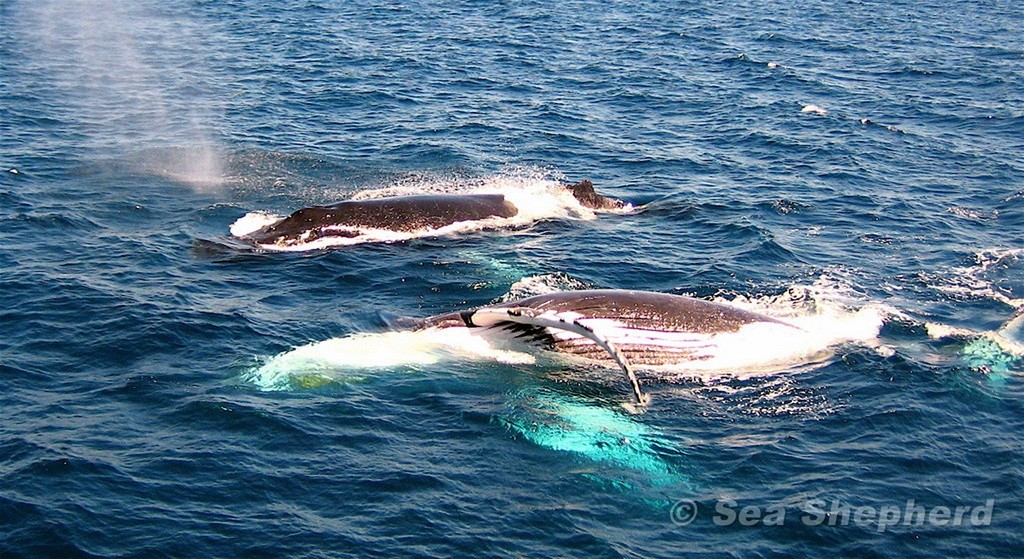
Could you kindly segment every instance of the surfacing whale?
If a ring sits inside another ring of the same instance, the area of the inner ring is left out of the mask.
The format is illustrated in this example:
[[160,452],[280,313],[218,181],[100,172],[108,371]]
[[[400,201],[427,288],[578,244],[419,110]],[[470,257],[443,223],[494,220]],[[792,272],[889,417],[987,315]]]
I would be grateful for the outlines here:
[[414,328],[481,328],[545,349],[603,361],[613,360],[626,374],[638,404],[646,402],[633,368],[633,364],[648,365],[674,365],[715,358],[718,354],[720,336],[739,332],[749,326],[764,326],[776,329],[783,335],[801,331],[796,327],[770,317],[725,304],[665,293],[625,290],[583,290],[551,293],[470,310],[446,313],[418,321]]
[[[350,200],[326,206],[315,206],[301,209],[281,220],[242,236],[245,240],[261,245],[289,246],[328,237],[357,237],[366,229],[408,232],[426,229],[439,229],[457,222],[476,221],[492,218],[509,218],[518,215],[519,209],[501,194],[432,194],[401,196],[362,200]],[[597,194],[588,179],[576,184],[565,186],[584,207],[599,210],[610,210],[624,207],[626,202]]]

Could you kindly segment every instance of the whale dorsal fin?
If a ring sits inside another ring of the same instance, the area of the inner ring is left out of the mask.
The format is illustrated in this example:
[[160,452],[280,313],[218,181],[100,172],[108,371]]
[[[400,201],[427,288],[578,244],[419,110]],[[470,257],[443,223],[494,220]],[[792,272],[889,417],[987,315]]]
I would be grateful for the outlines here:
[[643,395],[637,378],[630,363],[614,344],[606,337],[592,327],[582,323],[578,317],[564,313],[546,312],[528,307],[485,307],[474,311],[465,311],[461,316],[467,327],[490,327],[509,322],[537,327],[558,329],[574,333],[592,340],[610,355],[627,375],[638,404],[643,405],[648,399]]

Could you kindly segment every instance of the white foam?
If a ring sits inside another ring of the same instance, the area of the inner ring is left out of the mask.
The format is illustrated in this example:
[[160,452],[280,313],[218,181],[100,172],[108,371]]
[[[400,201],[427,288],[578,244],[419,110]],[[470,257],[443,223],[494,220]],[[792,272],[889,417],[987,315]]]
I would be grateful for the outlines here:
[[251,212],[236,220],[230,227],[230,231],[233,236],[240,237],[253,233],[264,227],[271,225],[283,219],[283,217],[264,212]]
[[[310,242],[259,245],[264,249],[282,251],[303,251],[367,243],[390,243],[422,238],[495,229],[521,228],[545,219],[593,220],[600,213],[628,213],[634,210],[630,204],[621,209],[596,211],[581,205],[563,183],[547,178],[543,174],[515,171],[476,180],[437,179],[423,178],[386,188],[367,190],[355,193],[350,199],[363,200],[394,196],[425,194],[501,194],[518,209],[518,214],[508,218],[494,217],[481,220],[460,221],[440,228],[425,228],[407,232],[368,228],[349,228],[356,236],[321,237]],[[259,229],[248,229],[257,223],[270,224],[249,216],[269,214],[257,212],[249,214],[232,224],[231,231],[234,236],[243,236]]]
[[814,104],[809,104],[802,107],[801,113],[821,115],[825,115],[829,112],[824,108]]
[[1004,324],[998,331],[999,334],[1013,340],[1020,340],[1024,339],[1024,311],[1019,311],[1016,315]]
[[564,291],[579,290],[586,289],[590,286],[566,274],[560,273],[544,274],[523,277],[512,284],[507,294],[501,297],[499,301],[504,302],[524,299],[530,297]]
[[775,373],[806,364],[823,362],[829,358],[839,346],[851,344],[880,349],[879,334],[885,320],[898,312],[886,306],[866,301],[846,281],[831,275],[824,275],[810,285],[794,285],[782,294],[770,296],[720,295],[712,300],[775,318],[796,328],[763,323],[747,325],[736,332],[719,334],[711,338],[713,350],[707,359],[658,368],[667,378],[696,376],[705,379],[728,377],[744,378]]
[[996,331],[976,331],[971,329],[946,325],[938,323],[926,323],[925,328],[929,337],[938,340],[950,338],[969,340],[987,340],[995,344],[1001,351],[1010,356],[1017,357],[1024,357],[1024,343],[1019,339],[1020,317],[1017,317]]
[[1016,309],[1024,309],[1024,298],[1016,298],[1005,292],[995,285],[987,276],[996,267],[1014,265],[1024,254],[1024,249],[986,249],[974,253],[974,263],[967,266],[951,268],[949,276],[943,277],[929,277],[928,287],[957,297],[990,299],[998,301]]
[[958,337],[972,337],[978,335],[978,332],[969,329],[938,323],[925,323],[925,329],[928,336],[933,339],[940,339]]
[[929,338],[938,340],[945,339],[955,339],[965,343],[961,353],[967,358],[984,361],[984,356],[977,354],[978,347],[990,353],[996,352],[986,357],[1001,361],[1005,365],[1024,356],[1024,337],[1021,332],[1024,321],[1024,299],[1015,296],[1007,289],[1000,287],[992,277],[998,277],[998,271],[1016,266],[1024,253],[1024,249],[991,248],[978,251],[973,255],[973,262],[966,266],[951,267],[945,274],[929,274],[926,278],[928,287],[947,294],[958,299],[985,299],[997,301],[1016,310],[1013,316],[999,328],[993,331],[980,331],[964,327],[932,322],[924,324]]
[[794,285],[781,295],[758,297],[717,297],[717,301],[769,316],[796,327],[784,329],[772,324],[754,324],[743,327],[739,332],[717,335],[715,358],[686,368],[706,371],[769,372],[827,358],[838,345],[853,344],[877,347],[880,330],[886,318],[892,315],[892,310],[882,305],[865,302],[843,281],[833,277],[824,276],[811,285]]

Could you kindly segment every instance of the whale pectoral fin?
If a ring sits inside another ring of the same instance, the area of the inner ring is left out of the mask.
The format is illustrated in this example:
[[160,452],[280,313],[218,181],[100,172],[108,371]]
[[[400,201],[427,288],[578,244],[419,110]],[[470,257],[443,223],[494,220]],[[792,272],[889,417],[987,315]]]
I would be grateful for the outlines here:
[[626,374],[630,382],[637,404],[644,405],[648,401],[640,389],[639,382],[631,365],[619,349],[605,336],[591,327],[579,321],[578,317],[551,312],[544,312],[528,307],[487,307],[472,311],[467,311],[461,315],[467,327],[490,327],[499,326],[503,323],[512,323],[544,328],[552,328],[574,333],[592,340],[609,354]]

